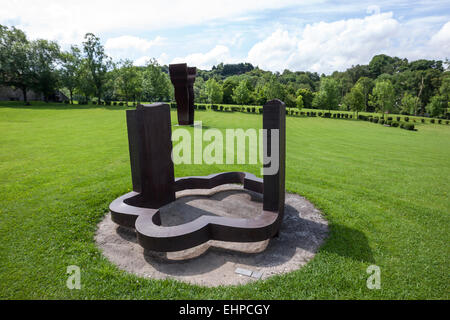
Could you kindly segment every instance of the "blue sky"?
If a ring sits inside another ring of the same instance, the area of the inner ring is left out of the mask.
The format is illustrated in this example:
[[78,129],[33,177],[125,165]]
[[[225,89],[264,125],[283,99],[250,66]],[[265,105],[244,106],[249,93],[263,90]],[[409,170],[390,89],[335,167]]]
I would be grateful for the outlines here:
[[0,24],[14,25],[26,31],[30,38],[45,38],[58,41],[64,49],[71,44],[80,44],[86,32],[92,32],[101,37],[107,51],[114,59],[130,58],[139,66],[150,58],[156,58],[160,63],[185,62],[206,70],[219,63],[249,62],[262,68],[274,71],[282,71],[286,68],[293,70],[305,70],[329,73],[335,70],[344,70],[354,64],[367,64],[373,55],[383,53],[407,58],[411,60],[422,58],[435,59],[450,58],[450,1],[360,1],[242,0],[238,1],[228,0],[169,1],[117,0],[102,1],[94,0],[64,1],[60,0],[9,0],[0,6]]

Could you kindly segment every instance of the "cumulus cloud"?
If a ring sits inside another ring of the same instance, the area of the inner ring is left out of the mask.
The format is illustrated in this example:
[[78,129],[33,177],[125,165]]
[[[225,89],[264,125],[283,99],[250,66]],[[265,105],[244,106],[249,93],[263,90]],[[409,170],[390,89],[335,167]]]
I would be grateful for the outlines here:
[[365,63],[376,53],[390,47],[400,28],[399,22],[392,17],[392,13],[372,14],[362,19],[353,19],[341,20],[329,23],[323,22],[307,25],[301,32],[294,34],[282,29],[278,29],[267,38],[253,46],[248,53],[249,61],[269,70],[281,71],[285,68],[300,70],[307,70],[327,73],[336,70],[342,70],[354,64]]
[[[142,56],[135,60],[133,63],[135,66],[145,66],[148,62],[150,60],[155,58],[147,55],[144,56]],[[168,55],[166,53],[162,53],[157,59],[156,57],[157,62],[161,65],[165,65],[168,64],[167,59],[168,59]]]
[[297,2],[293,0],[249,0],[245,1],[231,0],[219,0],[215,1],[205,0],[194,0],[190,1],[178,0],[167,1],[163,0],[124,0],[82,0],[72,1],[50,0],[8,0],[1,3],[0,10],[0,23],[9,25],[13,24],[25,31],[32,38],[45,38],[71,44],[81,41],[85,33],[92,32],[96,34],[126,32],[137,30],[153,31],[163,28],[175,28],[205,23],[222,19],[246,17],[249,12],[282,8]]
[[104,46],[107,53],[111,56],[116,59],[124,58],[130,58],[140,54],[146,53],[147,54],[151,52],[150,50],[157,46],[160,46],[164,44],[165,39],[159,36],[152,40],[148,40],[143,38],[132,36],[127,35],[123,36],[112,38],[107,39]]
[[[423,58],[434,59],[443,59],[450,55],[450,22],[445,23],[439,31],[433,34],[430,25],[426,24],[424,19],[403,23],[395,19],[392,12],[380,13],[378,6],[368,7],[368,12],[374,12],[374,14],[358,19],[346,19],[333,22],[321,22],[307,25],[301,30],[294,32],[279,28],[267,37],[253,46],[248,53],[248,61],[265,69],[276,71],[282,71],[287,68],[293,70],[305,70],[328,74],[335,70],[343,71],[347,68],[357,64],[367,64],[374,55],[384,53],[393,56],[405,57],[411,60]],[[443,17],[433,17],[432,21],[439,20]]]
[[131,49],[139,51],[147,51],[152,47],[156,45],[161,45],[165,39],[159,36],[152,40],[149,40],[133,36],[125,35],[127,36],[122,36],[108,39],[105,44],[105,50],[120,50]]
[[436,34],[432,36],[429,43],[431,48],[436,52],[442,56],[446,55],[446,57],[450,57],[450,21],[443,25],[443,26]]
[[195,66],[201,69],[210,69],[214,65],[216,65],[221,62],[228,63],[234,62],[232,58],[231,59],[230,51],[228,47],[223,45],[217,45],[211,50],[205,53],[196,53],[188,55],[184,57],[178,57],[172,60],[172,63],[181,63],[185,62],[189,65]]

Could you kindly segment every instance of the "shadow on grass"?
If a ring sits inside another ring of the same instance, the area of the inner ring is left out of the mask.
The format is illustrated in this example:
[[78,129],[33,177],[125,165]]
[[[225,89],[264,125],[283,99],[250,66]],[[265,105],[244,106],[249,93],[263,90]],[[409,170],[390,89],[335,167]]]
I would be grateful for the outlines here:
[[361,231],[338,224],[330,224],[330,229],[331,233],[329,241],[321,248],[321,250],[339,255],[340,256],[368,263],[375,263],[371,249],[366,235]]

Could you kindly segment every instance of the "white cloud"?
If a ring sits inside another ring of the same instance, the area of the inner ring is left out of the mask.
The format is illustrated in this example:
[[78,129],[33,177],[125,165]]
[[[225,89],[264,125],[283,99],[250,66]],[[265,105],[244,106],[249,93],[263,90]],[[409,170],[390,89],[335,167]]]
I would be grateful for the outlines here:
[[165,39],[159,36],[152,40],[127,35],[113,38],[109,38],[105,43],[105,49],[106,53],[115,59],[120,59],[133,58],[140,54],[144,54],[148,55],[152,53],[152,49],[156,47],[164,44]]
[[264,40],[254,45],[248,53],[248,60],[260,67],[275,71],[281,71],[285,68],[296,70],[306,70],[329,73],[334,70],[343,70],[353,64],[367,63],[374,54],[389,49],[395,39],[400,28],[399,22],[392,17],[392,13],[384,13],[368,16],[362,19],[348,19],[329,23],[323,22],[308,25],[300,32],[292,34],[282,29],[277,30]]
[[152,31],[164,28],[174,28],[218,21],[222,19],[245,17],[251,12],[285,7],[299,1],[291,0],[249,0],[245,1],[233,0],[219,0],[215,1],[205,0],[194,0],[190,1],[178,0],[154,0],[150,1],[144,0],[82,0],[72,1],[50,0],[8,0],[1,3],[0,10],[0,24],[13,24],[27,32],[31,38],[45,38],[59,41],[64,44],[76,43],[81,41],[85,33],[90,32],[97,34],[106,33],[124,33],[128,34],[132,31],[141,30]]
[[185,57],[178,57],[173,59],[171,63],[182,63],[186,62],[189,66],[195,66],[201,69],[210,69],[214,65],[216,65],[221,62],[230,63],[234,62],[230,55],[230,51],[228,47],[223,45],[217,45],[211,50],[205,53],[196,53],[188,55]]
[[139,51],[148,51],[151,47],[162,44],[164,40],[163,38],[159,36],[152,40],[148,40],[141,38],[133,36],[125,35],[127,36],[122,36],[108,39],[105,44],[105,50],[126,50],[131,49]]
[[[142,56],[134,61],[133,64],[136,66],[145,66],[149,60],[153,59],[154,57],[149,56],[145,55],[147,56]],[[166,53],[162,53],[157,59],[156,57],[157,62],[161,65],[163,65],[168,64],[167,59],[168,59],[168,55]]]
[[450,58],[450,21],[443,25],[443,26],[436,34],[432,36],[429,43],[431,48],[438,54]]

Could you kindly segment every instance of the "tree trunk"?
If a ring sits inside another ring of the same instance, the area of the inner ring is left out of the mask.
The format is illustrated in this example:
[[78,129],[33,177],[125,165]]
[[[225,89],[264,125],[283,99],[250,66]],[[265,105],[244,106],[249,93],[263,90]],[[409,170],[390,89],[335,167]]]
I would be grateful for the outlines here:
[[71,89],[70,92],[70,104],[73,105],[73,93]]
[[28,104],[27,93],[27,89],[26,87],[22,87],[22,88],[24,103],[26,105]]

